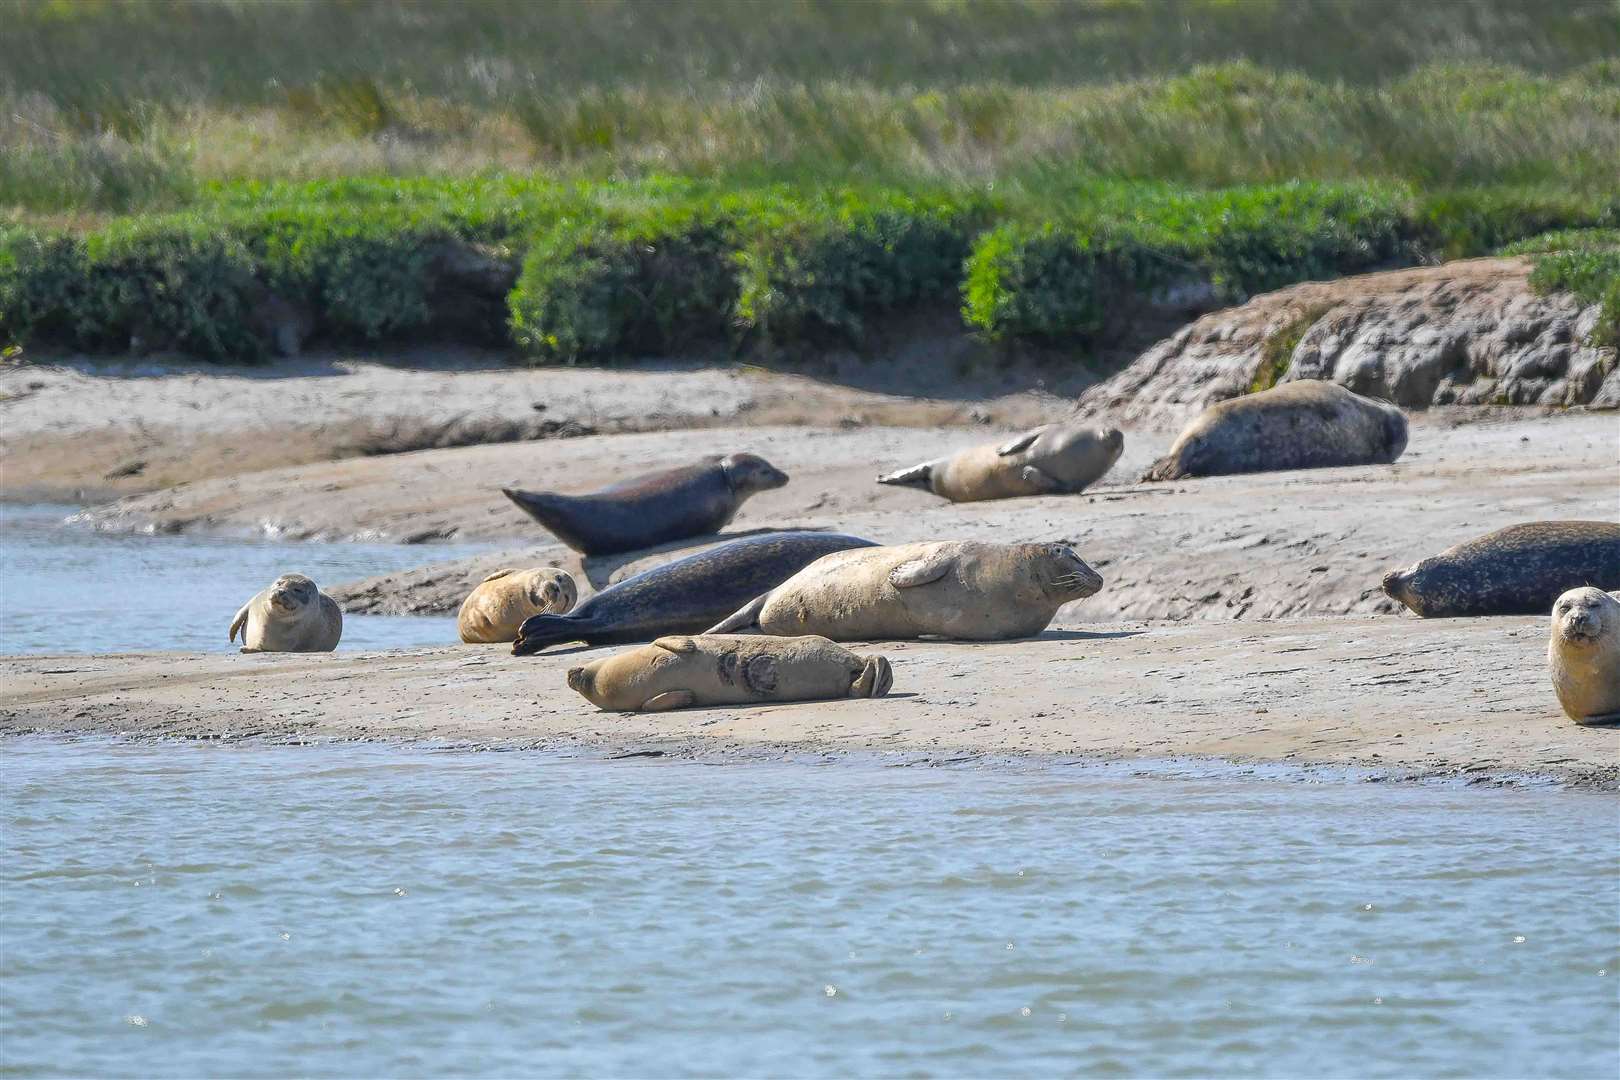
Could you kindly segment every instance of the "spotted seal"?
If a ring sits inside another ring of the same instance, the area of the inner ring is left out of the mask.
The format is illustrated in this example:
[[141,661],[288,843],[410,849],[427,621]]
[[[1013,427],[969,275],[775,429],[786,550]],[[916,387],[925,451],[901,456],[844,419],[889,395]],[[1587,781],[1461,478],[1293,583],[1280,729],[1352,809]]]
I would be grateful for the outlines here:
[[569,670],[566,683],[604,711],[661,711],[692,706],[749,704],[885,696],[893,684],[890,662],[880,655],[860,656],[822,637],[806,636],[788,638],[746,635],[663,636],[652,643]]
[[1038,495],[1078,493],[1105,475],[1121,454],[1125,440],[1119,429],[1060,424],[1038,427],[998,444],[982,444],[947,456],[877,477],[880,484],[920,487],[955,503]]
[[567,615],[545,614],[530,617],[520,627],[513,654],[528,655],[554,644],[573,641],[600,644],[650,641],[663,635],[699,632],[764,590],[769,590],[824,555],[853,548],[877,546],[871,541],[847,535],[809,531],[791,531],[747,537],[655,567],[615,584],[590,597]]
[[842,641],[905,639],[933,636],[962,640],[999,640],[1033,636],[1045,629],[1062,605],[1097,593],[1103,579],[1064,543],[1005,544],[971,541],[919,543],[840,552],[823,557],[708,630],[709,634],[753,630],[780,636],[815,634]]
[[577,586],[572,576],[565,571],[554,567],[538,567],[522,570],[508,568],[498,570],[484,578],[464,600],[458,612],[458,630],[461,640],[468,643],[500,643],[514,640],[522,622],[533,615],[544,613],[566,613],[573,608],[577,599]]
[[1513,525],[1454,546],[1402,570],[1391,571],[1382,578],[1382,590],[1421,617],[1545,614],[1564,591],[1588,585],[1605,590],[1620,589],[1620,525],[1599,521],[1547,521]]
[[320,591],[312,580],[301,574],[285,574],[244,604],[231,622],[228,640],[235,641],[239,632],[242,638],[242,652],[322,652],[335,650],[342,633],[342,613],[335,600]]
[[748,496],[786,485],[789,476],[750,452],[704,458],[700,463],[641,475],[589,494],[571,495],[503,488],[502,493],[570,548],[590,556],[636,550],[679,539],[715,533],[729,523]]
[[1309,468],[1393,463],[1406,448],[1408,427],[1404,413],[1394,404],[1358,395],[1332,382],[1303,380],[1218,403],[1205,410],[1179,436],[1166,456],[1153,464],[1142,477],[1144,481]]
[[1595,588],[1585,587],[1564,592],[1553,605],[1547,661],[1555,694],[1566,714],[1579,724],[1620,723],[1620,593],[1609,593]]

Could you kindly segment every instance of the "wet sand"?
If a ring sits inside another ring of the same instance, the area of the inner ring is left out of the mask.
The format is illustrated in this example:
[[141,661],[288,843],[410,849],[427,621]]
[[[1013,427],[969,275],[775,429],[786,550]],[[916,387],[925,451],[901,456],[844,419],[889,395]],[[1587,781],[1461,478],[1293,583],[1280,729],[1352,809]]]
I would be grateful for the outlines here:
[[1608,789],[1620,782],[1620,728],[1580,728],[1558,713],[1544,675],[1545,621],[1536,617],[1435,621],[1357,617],[1220,625],[1206,622],[1097,624],[1066,616],[1037,640],[985,645],[904,641],[853,647],[890,656],[896,678],[889,698],[636,714],[601,713],[565,686],[565,670],[613,649],[562,648],[536,657],[514,658],[504,646],[453,646],[430,650],[309,656],[151,654],[0,659],[0,732],[101,732],[145,737],[406,740],[494,748],[588,746],[607,751],[719,756],[773,752],[881,751],[934,762],[982,756],[1063,755],[1129,759],[1210,756],[1238,761],[1366,767],[1383,776],[1458,776],[1475,782],[1537,777]]

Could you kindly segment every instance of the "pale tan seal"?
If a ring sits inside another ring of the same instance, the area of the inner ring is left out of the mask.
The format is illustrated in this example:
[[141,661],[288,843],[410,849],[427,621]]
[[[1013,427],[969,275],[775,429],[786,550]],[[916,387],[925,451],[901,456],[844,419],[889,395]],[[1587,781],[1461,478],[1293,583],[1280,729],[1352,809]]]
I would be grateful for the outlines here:
[[661,711],[697,705],[729,705],[884,696],[893,684],[889,661],[880,655],[859,656],[822,637],[804,636],[788,638],[747,635],[665,636],[649,644],[569,670],[567,685],[606,711]]
[[1122,453],[1124,438],[1119,429],[1059,424],[1038,427],[998,444],[985,444],[878,477],[877,483],[921,487],[956,503],[1039,495],[1079,493],[1106,474]]
[[1555,694],[1566,714],[1578,724],[1620,723],[1620,593],[1607,593],[1589,586],[1564,592],[1554,603],[1548,653],[1549,669]]
[[465,599],[458,612],[458,629],[461,640],[467,643],[497,643],[514,641],[523,622],[530,617],[539,614],[563,614],[572,610],[577,599],[577,585],[569,572],[553,567],[539,567],[523,570],[507,568],[496,571],[484,578]]
[[336,602],[320,591],[312,580],[300,574],[287,574],[279,577],[271,586],[257,594],[238,611],[230,626],[229,640],[234,641],[240,631],[243,640],[242,652],[322,652],[335,650],[342,634],[342,614]]
[[1332,382],[1304,380],[1222,402],[1208,408],[1180,434],[1167,456],[1156,462],[1142,477],[1143,481],[1310,468],[1393,463],[1407,447],[1408,427],[1405,415],[1394,404],[1358,395]]
[[1003,544],[969,541],[946,541],[848,550],[822,557],[710,630],[711,634],[756,628],[767,634],[787,636],[817,634],[836,640],[908,639],[929,636],[966,640],[999,640],[1033,636],[1046,628],[1062,604],[1096,594],[1103,579],[1068,546],[1058,543]]

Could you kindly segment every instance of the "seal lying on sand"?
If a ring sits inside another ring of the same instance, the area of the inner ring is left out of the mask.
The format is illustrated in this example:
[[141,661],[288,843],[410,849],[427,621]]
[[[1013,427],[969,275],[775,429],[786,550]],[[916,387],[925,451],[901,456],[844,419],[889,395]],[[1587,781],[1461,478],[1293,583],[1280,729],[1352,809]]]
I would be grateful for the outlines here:
[[522,624],[512,650],[517,655],[533,654],[552,644],[581,640],[593,644],[651,641],[663,635],[699,632],[763,591],[769,590],[824,555],[853,548],[877,546],[870,541],[841,534],[801,531],[747,537],[647,570],[596,593],[567,615],[546,614],[533,616]]
[[701,463],[642,475],[589,494],[575,495],[502,489],[505,495],[569,547],[590,556],[636,550],[675,540],[717,532],[729,522],[749,495],[784,486],[789,477],[755,454],[741,453],[705,458]]
[[726,635],[662,637],[650,644],[569,670],[567,684],[602,709],[612,711],[661,711],[697,705],[728,705],[885,696],[893,684],[888,659],[878,655],[861,657],[822,637],[806,636],[790,638]]
[[577,586],[572,576],[563,570],[551,567],[541,567],[524,570],[500,569],[484,578],[465,599],[458,612],[458,629],[461,640],[468,643],[493,643],[513,641],[523,621],[534,615],[544,613],[565,613],[572,610],[577,599]]
[[878,477],[877,483],[919,487],[957,503],[1046,494],[1074,494],[1103,477],[1122,453],[1124,438],[1118,429],[1052,424],[1031,430],[1000,444],[985,444]]
[[966,541],[920,543],[841,552],[821,558],[712,628],[710,634],[753,629],[779,636],[817,634],[836,640],[908,639],[931,635],[964,640],[998,640],[1033,636],[1046,628],[1062,604],[1095,594],[1103,579],[1065,544],[1002,544]]
[[1553,606],[1548,661],[1554,691],[1567,716],[1581,724],[1620,722],[1620,595],[1589,587],[1571,590],[1561,595]]
[[342,634],[342,614],[336,602],[320,591],[312,580],[300,574],[281,575],[269,588],[258,593],[237,612],[230,626],[229,640],[234,641],[241,631],[244,652],[321,652],[335,649]]
[[1210,406],[1181,433],[1167,456],[1154,463],[1142,477],[1145,482],[1189,477],[1337,466],[1394,463],[1407,444],[1407,420],[1394,404],[1360,396],[1332,382],[1298,381]]
[[1564,591],[1590,585],[1602,590],[1620,589],[1620,525],[1597,521],[1555,521],[1518,524],[1454,546],[1404,569],[1386,574],[1382,580],[1382,590],[1420,616],[1433,617],[1538,614],[1548,612]]

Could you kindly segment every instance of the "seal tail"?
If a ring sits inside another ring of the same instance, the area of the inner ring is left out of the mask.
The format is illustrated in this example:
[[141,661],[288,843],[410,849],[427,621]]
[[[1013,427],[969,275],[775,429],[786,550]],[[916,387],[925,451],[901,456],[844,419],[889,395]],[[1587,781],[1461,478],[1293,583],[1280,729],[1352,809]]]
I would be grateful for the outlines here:
[[880,484],[915,487],[925,489],[930,488],[932,463],[924,463],[879,476],[875,480]]
[[568,615],[540,614],[526,619],[521,625],[512,647],[512,653],[519,656],[532,655],[552,645],[582,639],[583,629],[579,620]]
[[541,524],[550,528],[555,520],[556,508],[553,497],[547,493],[525,491],[518,489],[501,488],[502,493],[527,514]]

